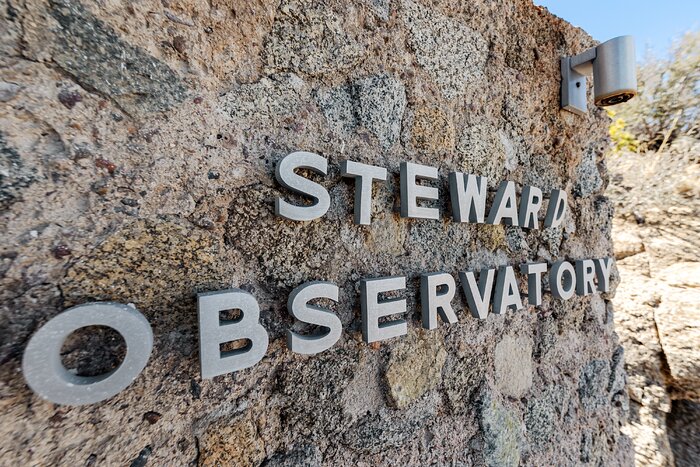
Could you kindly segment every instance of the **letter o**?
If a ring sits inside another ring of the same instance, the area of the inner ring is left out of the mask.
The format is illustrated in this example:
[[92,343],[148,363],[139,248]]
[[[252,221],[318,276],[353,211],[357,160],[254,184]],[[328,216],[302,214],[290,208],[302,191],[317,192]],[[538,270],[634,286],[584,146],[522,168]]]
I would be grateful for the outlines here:
[[[91,404],[105,400],[121,392],[135,380],[147,364],[153,347],[153,335],[150,325],[144,316],[132,306],[111,302],[100,302],[76,306],[67,310],[50,320],[33,335],[23,353],[22,368],[25,379],[31,389],[41,397],[56,404],[73,405]],[[89,377],[79,376],[70,372],[63,366],[60,353],[62,345],[68,336],[77,330],[88,326],[106,326],[115,330],[124,338],[127,350],[124,360],[118,368],[105,374]]]
[[566,261],[560,261],[555,263],[554,263],[550,271],[549,279],[552,295],[559,299],[566,300],[572,298],[575,292],[576,275],[574,266],[570,263]]

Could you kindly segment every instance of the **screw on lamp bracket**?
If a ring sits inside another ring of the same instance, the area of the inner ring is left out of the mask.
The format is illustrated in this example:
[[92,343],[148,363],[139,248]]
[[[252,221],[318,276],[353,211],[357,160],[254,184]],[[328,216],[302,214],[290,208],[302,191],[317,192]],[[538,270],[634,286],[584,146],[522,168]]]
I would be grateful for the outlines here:
[[561,108],[579,115],[585,115],[587,111],[587,76],[593,75],[595,105],[601,107],[619,104],[633,98],[637,93],[635,50],[634,40],[632,36],[619,36],[587,50],[580,54],[561,58]]

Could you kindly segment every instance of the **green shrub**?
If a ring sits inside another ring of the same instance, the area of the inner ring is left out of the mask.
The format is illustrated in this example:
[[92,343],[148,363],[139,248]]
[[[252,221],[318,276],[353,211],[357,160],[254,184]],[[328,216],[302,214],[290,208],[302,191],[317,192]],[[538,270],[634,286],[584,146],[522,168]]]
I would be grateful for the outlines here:
[[638,96],[630,101],[615,108],[615,115],[610,131],[616,148],[628,148],[630,144],[636,148],[643,150],[657,150],[662,146],[669,144],[678,137],[685,136],[700,138],[700,30],[687,33],[671,47],[669,58],[665,59],[649,56],[638,68]]
[[611,137],[613,145],[613,151],[617,153],[622,152],[637,152],[639,148],[639,142],[634,135],[625,129],[627,125],[623,118],[616,117],[616,113],[613,111],[608,111],[608,114],[613,120],[609,128],[609,133]]

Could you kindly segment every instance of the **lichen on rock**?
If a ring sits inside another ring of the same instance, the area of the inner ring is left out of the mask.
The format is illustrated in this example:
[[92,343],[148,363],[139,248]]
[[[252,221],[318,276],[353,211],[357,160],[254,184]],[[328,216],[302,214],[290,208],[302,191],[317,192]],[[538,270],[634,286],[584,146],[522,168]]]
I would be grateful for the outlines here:
[[524,431],[522,422],[517,413],[505,406],[500,402],[495,394],[485,393],[482,399],[480,422],[483,429],[485,446],[484,453],[485,463],[490,466],[516,466],[520,464],[522,450],[524,446]]
[[437,336],[420,336],[415,339],[405,341],[393,349],[386,371],[386,381],[389,388],[389,395],[393,404],[399,409],[403,409],[432,389],[440,382],[447,355]]
[[247,415],[233,419],[223,418],[210,423],[206,431],[200,438],[200,449],[202,454],[199,460],[199,466],[244,465],[253,465],[258,464],[264,459],[265,453],[263,440],[259,436],[255,422]]
[[193,231],[182,223],[146,220],[127,223],[95,249],[89,258],[71,265],[60,284],[65,299],[70,303],[77,304],[87,299],[100,300],[113,300],[127,303],[132,302],[141,307],[159,306],[176,298],[191,297],[194,291],[206,286],[209,281],[219,282],[214,275],[224,272],[217,260],[222,247],[208,235],[200,230]]
[[436,108],[421,107],[414,113],[411,134],[411,141],[414,146],[419,149],[434,152],[441,150],[449,150],[453,148],[455,144],[455,130],[451,120],[442,109]]
[[594,360],[590,362],[581,370],[579,384],[579,396],[584,410],[591,411],[597,408],[605,406],[607,401],[607,389],[610,376],[610,369],[608,361],[598,360]]

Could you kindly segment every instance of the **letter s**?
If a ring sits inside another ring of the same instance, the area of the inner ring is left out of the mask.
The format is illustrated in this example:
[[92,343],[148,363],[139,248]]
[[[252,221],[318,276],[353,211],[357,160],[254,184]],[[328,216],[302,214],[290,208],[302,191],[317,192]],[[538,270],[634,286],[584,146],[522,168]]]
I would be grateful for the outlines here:
[[296,193],[314,198],[314,204],[306,206],[300,206],[292,205],[278,196],[275,201],[275,214],[284,218],[297,221],[309,221],[323,216],[328,210],[330,206],[330,197],[328,191],[322,186],[295,173],[294,170],[299,168],[312,170],[325,175],[327,174],[327,159],[311,152],[293,152],[282,159],[276,167],[276,179],[280,184]]
[[326,350],[333,346],[341,336],[342,324],[337,315],[330,311],[308,303],[310,301],[317,298],[326,298],[338,302],[339,290],[337,285],[327,282],[314,281],[297,287],[289,296],[287,308],[290,314],[300,321],[327,328],[312,335],[303,335],[290,330],[287,334],[287,341],[289,349],[295,353],[306,354],[315,354]]

